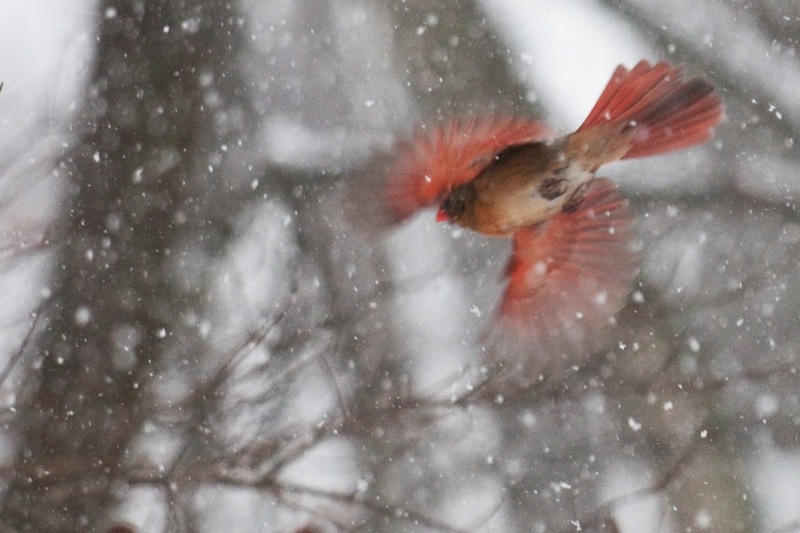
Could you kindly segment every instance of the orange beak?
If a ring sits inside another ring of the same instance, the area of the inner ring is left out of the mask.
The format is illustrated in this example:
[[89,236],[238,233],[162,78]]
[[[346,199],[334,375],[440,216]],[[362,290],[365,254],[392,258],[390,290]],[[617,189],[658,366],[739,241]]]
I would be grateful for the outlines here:
[[441,208],[440,207],[437,211],[436,216],[436,221],[440,223],[442,222],[446,222],[450,220],[449,216],[445,210]]

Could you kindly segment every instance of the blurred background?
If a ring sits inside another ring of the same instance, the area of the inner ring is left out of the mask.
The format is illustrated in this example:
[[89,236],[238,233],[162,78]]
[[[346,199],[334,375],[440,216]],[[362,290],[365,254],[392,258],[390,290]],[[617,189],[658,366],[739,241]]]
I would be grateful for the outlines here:
[[[800,155],[795,141],[800,129],[800,4],[776,0],[606,0],[516,1],[220,0],[106,1],[5,0],[0,7],[0,287],[0,531],[282,532],[391,531],[800,532],[800,283]],[[726,105],[726,119],[710,143],[672,155],[615,164],[604,170],[633,202],[642,249],[641,273],[607,349],[579,361],[566,379],[525,390],[480,394],[481,383],[492,382],[474,337],[493,315],[509,244],[434,224],[430,211],[389,232],[362,232],[353,221],[376,206],[343,207],[350,188],[379,169],[380,154],[415,125],[457,116],[516,115],[540,117],[565,134],[580,124],[618,63],[632,66],[641,58],[677,63],[715,83]]]

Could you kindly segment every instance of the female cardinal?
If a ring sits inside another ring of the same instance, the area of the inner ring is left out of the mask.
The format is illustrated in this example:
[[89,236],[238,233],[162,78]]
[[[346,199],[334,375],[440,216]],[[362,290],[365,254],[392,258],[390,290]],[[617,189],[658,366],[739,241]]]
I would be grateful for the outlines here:
[[405,219],[424,207],[438,205],[436,220],[456,224],[483,234],[513,238],[513,251],[506,273],[509,280],[499,308],[496,324],[503,334],[542,358],[568,358],[597,348],[603,331],[623,305],[636,275],[636,255],[632,248],[632,216],[627,203],[608,179],[594,177],[600,166],[616,160],[660,154],[693,145],[708,139],[722,115],[722,105],[711,84],[701,79],[684,79],[679,69],[662,62],[654,65],[642,60],[631,71],[619,65],[584,123],[572,134],[556,138],[544,124],[528,119],[476,119],[449,122],[426,129],[398,145],[383,177],[383,204],[395,223]]

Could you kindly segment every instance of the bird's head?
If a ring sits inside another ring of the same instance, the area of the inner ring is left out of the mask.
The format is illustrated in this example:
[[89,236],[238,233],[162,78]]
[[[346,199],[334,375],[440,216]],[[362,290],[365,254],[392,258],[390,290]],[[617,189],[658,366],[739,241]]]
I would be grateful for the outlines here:
[[444,199],[441,203],[436,215],[436,222],[457,222],[463,215],[467,207],[468,202],[473,195],[474,190],[469,183],[454,188]]

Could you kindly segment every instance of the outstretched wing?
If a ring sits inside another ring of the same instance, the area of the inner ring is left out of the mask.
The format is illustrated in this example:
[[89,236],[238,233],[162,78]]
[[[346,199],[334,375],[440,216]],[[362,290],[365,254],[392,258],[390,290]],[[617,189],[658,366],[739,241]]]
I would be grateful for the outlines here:
[[406,219],[418,210],[440,201],[452,188],[475,178],[494,156],[509,146],[552,138],[552,134],[546,126],[539,122],[527,119],[509,118],[489,118],[449,122],[419,129],[410,139],[400,142],[395,148],[394,157],[387,168],[385,186],[385,204],[396,222]]
[[514,237],[513,252],[507,271],[509,282],[500,306],[497,327],[508,340],[517,341],[533,358],[573,360],[598,347],[613,315],[623,307],[637,271],[636,264],[637,254],[633,249],[633,217],[627,202],[617,191],[613,183],[606,179],[597,179],[592,182],[580,203],[574,210],[564,211],[544,222],[517,232]]

